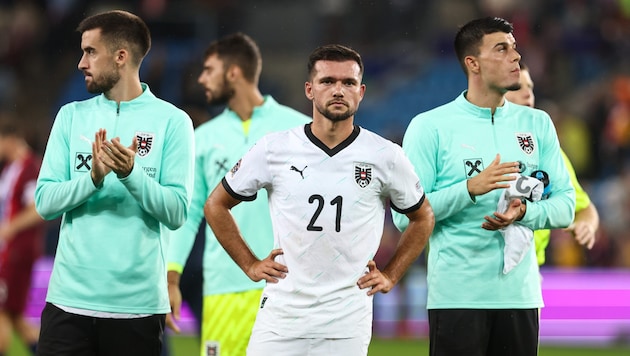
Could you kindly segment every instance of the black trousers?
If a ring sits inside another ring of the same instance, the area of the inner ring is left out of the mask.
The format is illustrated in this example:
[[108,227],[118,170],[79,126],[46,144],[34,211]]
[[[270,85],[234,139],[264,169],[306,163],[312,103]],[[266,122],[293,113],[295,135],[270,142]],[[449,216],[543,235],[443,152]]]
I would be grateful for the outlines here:
[[430,339],[430,356],[536,356],[538,352],[539,330],[539,324],[538,309],[432,309],[428,311]]
[[142,318],[126,319],[96,318],[68,313],[47,302],[41,317],[41,328],[37,351],[37,356],[160,356],[165,324],[165,315],[161,314]]

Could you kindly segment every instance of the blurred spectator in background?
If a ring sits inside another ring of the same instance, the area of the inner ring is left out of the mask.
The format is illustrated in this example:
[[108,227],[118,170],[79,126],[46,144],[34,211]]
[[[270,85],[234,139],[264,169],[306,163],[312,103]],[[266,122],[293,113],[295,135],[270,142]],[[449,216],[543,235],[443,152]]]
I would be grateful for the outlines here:
[[621,75],[613,79],[612,89],[614,100],[608,112],[605,122],[604,130],[605,138],[610,155],[609,160],[618,170],[622,167],[630,167],[630,76]]
[[44,221],[35,211],[34,195],[37,177],[41,162],[29,146],[15,121],[0,121],[0,161],[5,162],[0,177],[0,355],[5,355],[10,345],[14,331],[34,354],[38,337],[38,328],[27,322],[24,315],[30,288],[32,270],[43,249]]

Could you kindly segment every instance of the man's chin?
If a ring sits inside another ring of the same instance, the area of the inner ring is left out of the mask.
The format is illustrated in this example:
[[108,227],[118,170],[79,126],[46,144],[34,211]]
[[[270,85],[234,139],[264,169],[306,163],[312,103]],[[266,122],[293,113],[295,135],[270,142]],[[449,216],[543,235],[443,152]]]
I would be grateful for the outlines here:
[[328,119],[334,122],[339,122],[344,121],[350,118],[352,115],[345,113],[341,114],[331,114],[327,116]]
[[505,88],[507,92],[508,91],[516,91],[521,89],[521,85],[520,83],[516,83],[516,84],[511,85]]
[[101,94],[102,92],[102,90],[100,88],[88,85],[86,88],[88,92],[88,93],[95,94]]

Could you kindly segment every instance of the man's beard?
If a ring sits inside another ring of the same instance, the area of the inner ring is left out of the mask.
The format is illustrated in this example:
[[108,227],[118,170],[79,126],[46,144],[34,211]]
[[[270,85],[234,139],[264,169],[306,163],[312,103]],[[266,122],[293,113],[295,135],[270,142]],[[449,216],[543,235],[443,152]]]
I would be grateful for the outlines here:
[[356,113],[356,109],[352,111],[349,107],[346,112],[340,113],[332,113],[328,108],[328,106],[324,107],[320,107],[322,106],[316,104],[316,109],[317,107],[318,112],[328,119],[334,122],[338,122],[343,121],[351,117]]
[[235,90],[229,85],[225,76],[224,76],[222,85],[217,93],[219,95],[213,96],[207,100],[209,105],[226,105],[229,101],[235,94]]
[[505,88],[507,92],[508,91],[516,91],[521,89],[521,83],[519,82],[520,83],[516,83]]
[[87,84],[86,86],[89,93],[97,94],[102,93],[108,93],[119,81],[121,77],[120,73],[115,69],[110,72],[106,74],[103,74],[98,77],[92,77],[92,82]]

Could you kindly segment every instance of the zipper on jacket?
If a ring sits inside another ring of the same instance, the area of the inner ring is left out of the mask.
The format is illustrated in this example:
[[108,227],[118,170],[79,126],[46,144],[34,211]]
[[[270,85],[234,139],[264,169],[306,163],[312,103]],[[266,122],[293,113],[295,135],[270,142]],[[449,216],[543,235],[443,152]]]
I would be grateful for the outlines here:
[[117,103],[117,106],[116,115],[119,116],[120,110],[120,103]]
[[494,124],[494,112],[492,112],[491,115],[491,120],[493,126]]

